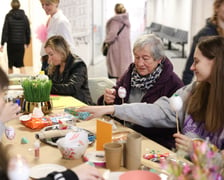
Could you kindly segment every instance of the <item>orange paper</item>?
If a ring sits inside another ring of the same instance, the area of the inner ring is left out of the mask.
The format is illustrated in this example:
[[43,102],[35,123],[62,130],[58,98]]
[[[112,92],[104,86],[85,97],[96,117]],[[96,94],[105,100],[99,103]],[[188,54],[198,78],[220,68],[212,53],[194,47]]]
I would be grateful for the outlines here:
[[96,139],[96,150],[104,150],[103,147],[104,144],[110,142],[112,142],[112,124],[109,123],[104,121],[98,120],[97,119],[96,137],[97,141]]

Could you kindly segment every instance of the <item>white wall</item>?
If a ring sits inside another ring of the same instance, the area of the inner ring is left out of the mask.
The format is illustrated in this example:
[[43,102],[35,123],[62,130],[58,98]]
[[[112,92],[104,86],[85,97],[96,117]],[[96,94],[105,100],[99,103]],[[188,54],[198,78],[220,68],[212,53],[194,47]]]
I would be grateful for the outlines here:
[[133,42],[139,34],[143,33],[145,24],[144,17],[144,8],[146,0],[139,0],[135,1],[125,0],[116,0],[110,1],[112,0],[106,0],[105,9],[106,14],[105,15],[105,22],[115,14],[114,11],[114,7],[116,3],[123,3],[126,9],[129,14],[129,16],[131,27],[131,41]]
[[198,31],[201,28],[205,25],[205,19],[206,19],[212,15],[212,11],[213,7],[212,5],[214,0],[147,0],[147,25],[149,26],[153,21],[156,22],[169,26],[176,28],[179,28],[188,31],[189,35],[188,48],[192,42],[192,38]]
[[191,0],[149,0],[147,1],[148,5],[148,25],[153,21],[169,26],[176,28],[178,27],[179,28],[184,30],[188,30],[190,25],[191,13]]
[[[33,50],[32,48],[33,54],[33,67],[36,67],[32,69],[37,73],[39,72],[41,68],[40,53],[41,45],[42,43],[36,37],[36,30],[40,25],[45,24],[46,24],[48,17],[45,13],[45,12],[42,8],[41,4],[39,0],[31,0],[27,2],[30,2],[29,7],[30,5],[30,17],[32,38]],[[26,2],[28,1],[26,0],[22,0]]]
[[[103,0],[104,6],[97,10],[94,11],[100,11],[105,10],[101,13],[106,16],[103,19],[103,23],[102,27],[104,27],[106,22],[110,17],[114,15],[114,5],[117,3],[123,3],[129,13],[130,20],[131,24],[131,38],[133,42],[137,36],[143,32],[144,27],[145,23],[148,25],[153,21],[169,26],[189,31],[189,44],[191,44],[192,37],[205,23],[206,18],[212,15],[212,5],[214,0],[140,0],[136,1],[124,0]],[[33,52],[33,64],[35,68],[36,72],[39,72],[40,66],[40,55],[39,55],[41,43],[36,37],[36,33],[35,32],[38,26],[46,23],[47,17],[45,13],[42,8],[39,0],[20,0],[21,4],[21,8],[24,9],[29,18],[30,18],[32,34]],[[10,9],[10,1],[1,1],[0,22],[0,33],[1,33],[5,15]],[[78,50],[78,54],[81,54],[81,56],[86,56],[88,66],[91,57],[87,53],[86,47],[82,47],[82,44]],[[7,59],[5,51],[4,53],[0,53],[0,65],[6,63]],[[145,1],[147,1],[147,6],[146,23],[144,20],[145,10],[144,12]],[[90,23],[90,32],[92,27]],[[95,5],[96,4],[99,0],[95,1]],[[93,6],[97,8],[99,6]]]

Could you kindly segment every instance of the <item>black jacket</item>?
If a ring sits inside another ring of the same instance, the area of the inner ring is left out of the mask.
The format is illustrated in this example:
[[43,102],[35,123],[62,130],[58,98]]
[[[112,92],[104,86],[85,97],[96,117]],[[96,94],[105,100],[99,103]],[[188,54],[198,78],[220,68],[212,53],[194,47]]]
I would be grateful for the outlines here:
[[49,75],[49,77],[52,81],[52,88],[51,93],[53,94],[66,95],[72,96],[87,104],[93,104],[92,101],[90,94],[88,85],[87,68],[84,62],[78,56],[70,54],[67,58],[65,67],[64,71],[61,75],[59,71],[60,66],[58,65],[55,70],[53,74],[54,75]]
[[5,20],[3,27],[2,34],[1,45],[4,45],[5,42],[12,44],[27,44],[27,46],[30,42],[31,34],[30,30],[30,26],[29,21],[23,10],[18,9],[16,10],[12,9],[14,10],[10,10],[8,14],[6,15]]
[[191,65],[193,64],[194,58],[193,58],[196,46],[200,39],[201,38],[207,36],[212,36],[219,35],[217,30],[217,26],[211,22],[211,20],[210,18],[206,20],[206,24],[193,38],[193,42],[191,48],[190,53],[187,59],[186,65],[183,73],[183,77],[182,78],[185,85],[191,83],[194,73],[190,69]]

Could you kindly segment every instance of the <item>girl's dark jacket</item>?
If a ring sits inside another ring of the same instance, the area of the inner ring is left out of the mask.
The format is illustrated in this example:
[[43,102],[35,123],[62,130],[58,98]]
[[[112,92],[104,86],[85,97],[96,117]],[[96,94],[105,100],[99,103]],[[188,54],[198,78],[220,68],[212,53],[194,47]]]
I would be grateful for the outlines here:
[[56,66],[56,68],[53,74],[48,76],[52,81],[52,88],[51,93],[54,94],[65,95],[72,96],[83,102],[87,104],[93,104],[92,101],[88,85],[88,81],[87,68],[83,60],[81,60],[78,56],[70,54],[69,55],[66,60],[66,63],[64,71],[61,75],[59,71],[60,65]]

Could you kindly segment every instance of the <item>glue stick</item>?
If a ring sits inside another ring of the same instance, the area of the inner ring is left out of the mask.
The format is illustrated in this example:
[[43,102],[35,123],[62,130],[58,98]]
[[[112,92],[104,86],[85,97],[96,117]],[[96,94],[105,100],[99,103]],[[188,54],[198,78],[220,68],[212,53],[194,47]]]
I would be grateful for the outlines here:
[[40,152],[40,142],[39,141],[35,141],[34,146],[34,154],[35,158],[39,158]]

